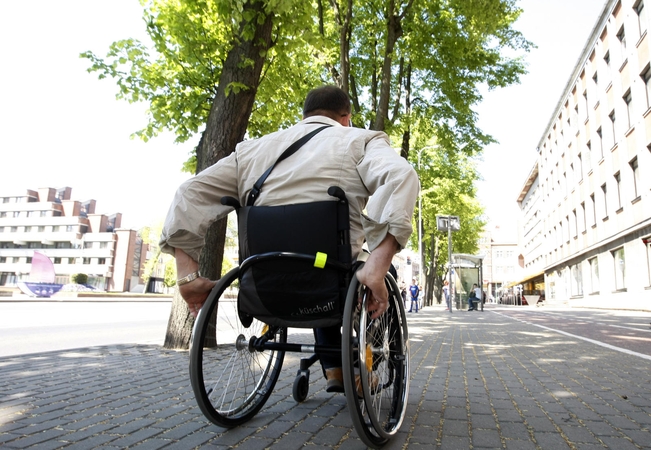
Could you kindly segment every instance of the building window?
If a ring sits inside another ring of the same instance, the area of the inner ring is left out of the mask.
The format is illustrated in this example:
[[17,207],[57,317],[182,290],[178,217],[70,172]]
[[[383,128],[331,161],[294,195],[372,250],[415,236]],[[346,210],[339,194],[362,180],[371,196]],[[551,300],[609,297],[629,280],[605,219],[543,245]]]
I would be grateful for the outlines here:
[[98,260],[98,264],[101,265],[105,265],[106,263],[106,258],[99,258]]
[[601,187],[603,199],[603,218],[606,219],[608,218],[608,214],[607,193],[607,185],[605,182]]
[[83,248],[85,249],[89,249],[93,248],[93,242],[84,242]]
[[590,276],[591,274],[590,280],[591,284],[590,288],[592,293],[598,293],[600,289],[599,280],[599,274],[598,261],[597,257],[596,257],[589,260],[590,270]]
[[17,232],[18,228],[16,226],[12,226],[10,229],[10,232],[14,233]]
[[618,212],[622,207],[621,196],[621,177],[620,172],[617,172],[614,176],[616,185],[616,190],[617,208]]
[[582,224],[582,232],[586,231],[587,227],[586,218],[586,213],[585,202],[582,202],[580,206],[581,206]]
[[587,148],[586,157],[586,170],[589,172],[591,169],[592,154],[591,150],[592,150],[590,141],[586,141],[586,150]]
[[595,226],[596,224],[596,208],[595,195],[594,193],[590,195],[590,204],[592,215],[592,221],[591,226]]
[[632,126],[633,110],[633,101],[632,96],[630,88],[623,97],[623,99],[626,105],[626,111],[627,113],[625,117],[626,121],[625,123],[627,131]]
[[572,266],[571,271],[571,283],[572,281],[571,290],[571,296],[582,296],[583,294],[582,276],[580,263]]
[[53,263],[56,264],[61,264],[61,258],[59,257],[55,257]]
[[16,218],[20,217],[20,212],[16,211],[15,210],[12,214],[14,218]]
[[583,178],[583,165],[582,154],[580,153],[579,152],[577,156],[578,164],[578,174],[579,172],[578,178],[579,183]]
[[646,11],[644,5],[644,0],[639,0],[633,7],[634,10],[637,16],[637,22],[639,34],[640,37],[646,30]]
[[38,226],[37,231],[39,232],[43,232],[45,231],[45,227],[43,226]]
[[623,63],[626,59],[626,37],[624,25],[623,24],[616,36],[619,42],[620,42],[621,58],[621,59]]
[[100,249],[104,249],[108,248],[108,242],[100,242],[99,247]]
[[651,65],[647,65],[643,72],[640,75],[645,85],[646,100],[646,104],[647,108],[651,107]]
[[67,225],[66,228],[66,232],[71,232],[75,231],[75,229],[76,227],[72,225]]
[[613,109],[609,115],[610,124],[611,130],[610,130],[612,137],[612,143],[611,147],[612,147],[617,143],[618,139],[618,137],[616,131],[616,119],[615,112]]
[[56,225],[54,226],[52,226],[52,231],[55,232],[59,232],[60,228],[60,226]]
[[82,261],[82,264],[89,265],[91,262],[91,258],[87,257],[84,257]]
[[576,238],[578,235],[578,227],[577,212],[575,208],[572,212],[572,217],[573,223],[572,225],[574,233],[573,236]]
[[0,257],[0,263],[6,263],[6,257]]
[[634,199],[637,199],[639,197],[638,188],[640,184],[639,176],[638,161],[637,157],[636,157],[628,163],[631,168],[632,174]]
[[621,290],[625,289],[625,269],[624,248],[622,247],[612,252],[614,260],[615,280],[615,286],[616,290]]
[[597,136],[597,146],[599,150],[599,154],[600,158],[603,158],[604,154],[603,147],[603,136],[602,129],[603,128],[599,127],[596,132]]
[[47,211],[40,211],[40,217],[46,217],[47,215]]

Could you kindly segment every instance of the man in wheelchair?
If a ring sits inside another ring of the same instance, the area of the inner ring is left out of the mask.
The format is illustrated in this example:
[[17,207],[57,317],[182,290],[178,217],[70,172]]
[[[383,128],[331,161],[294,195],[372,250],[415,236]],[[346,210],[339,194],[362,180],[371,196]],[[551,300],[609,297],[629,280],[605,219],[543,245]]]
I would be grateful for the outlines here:
[[[272,133],[261,138],[241,142],[233,153],[181,185],[174,198],[165,222],[160,243],[162,250],[175,256],[179,291],[194,316],[198,313],[216,282],[199,275],[197,262],[204,243],[204,235],[210,224],[233,210],[233,204],[224,205],[221,201],[223,197],[232,197],[243,206],[257,201],[256,206],[292,205],[333,200],[328,194],[329,187],[337,186],[344,191],[349,205],[350,225],[350,245],[354,261],[366,240],[370,254],[364,266],[356,272],[357,280],[368,288],[368,310],[372,320],[381,316],[388,307],[388,293],[385,283],[385,276],[390,267],[392,258],[405,245],[412,231],[412,216],[419,189],[418,177],[411,165],[392,148],[386,133],[351,127],[351,103],[347,93],[335,86],[323,86],[309,92],[304,103],[303,120],[290,128]],[[319,356],[326,376],[328,392],[342,392],[341,357],[323,354]],[[317,344],[341,345],[341,334],[339,325],[314,329]],[[293,149],[287,157],[285,153],[300,140],[300,150]]]

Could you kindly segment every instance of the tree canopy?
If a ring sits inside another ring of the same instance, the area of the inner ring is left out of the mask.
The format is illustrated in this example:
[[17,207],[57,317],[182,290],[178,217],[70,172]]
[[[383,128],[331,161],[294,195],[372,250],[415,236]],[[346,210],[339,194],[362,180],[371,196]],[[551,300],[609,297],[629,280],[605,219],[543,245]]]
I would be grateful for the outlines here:
[[[372,0],[364,2],[349,0],[312,1],[286,0],[263,0],[264,12],[273,16],[272,44],[267,52],[247,132],[248,136],[255,137],[295,123],[300,117],[302,100],[308,90],[320,84],[335,83],[349,91],[354,102],[354,125],[386,131],[401,143],[405,136],[421,136],[425,141],[435,136],[441,148],[454,152],[462,146],[467,154],[476,154],[493,139],[478,129],[474,105],[481,101],[480,86],[496,88],[517,82],[525,67],[521,58],[506,55],[527,52],[531,45],[512,25],[521,12],[513,0]],[[118,98],[134,102],[143,101],[149,103],[149,119],[146,127],[135,134],[146,140],[165,130],[174,131],[178,142],[185,142],[203,131],[215,95],[226,57],[238,39],[250,38],[250,30],[240,28],[245,14],[244,5],[255,0],[143,0],[144,18],[153,48],[132,39],[115,41],[104,59],[88,51],[81,55],[91,61],[89,71],[98,73],[100,78],[113,77],[119,86]],[[226,93],[251,87],[232,82],[226,89]],[[408,141],[403,155],[420,144]]]

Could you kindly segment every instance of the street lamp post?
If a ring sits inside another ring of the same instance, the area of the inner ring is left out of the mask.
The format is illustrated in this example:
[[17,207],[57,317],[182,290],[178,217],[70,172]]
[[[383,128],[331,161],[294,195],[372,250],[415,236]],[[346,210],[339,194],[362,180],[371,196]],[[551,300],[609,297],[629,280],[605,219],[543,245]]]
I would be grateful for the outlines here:
[[422,286],[422,282],[423,262],[424,260],[422,252],[422,185],[420,181],[421,157],[421,153],[425,148],[418,150],[418,160],[419,182],[418,210],[418,243],[419,265],[419,286]]
[[449,280],[448,289],[450,299],[449,310],[452,314],[452,242],[451,235],[452,231],[460,231],[460,221],[459,216],[449,216],[437,215],[437,227],[439,231],[448,231],[448,258],[449,262],[448,275]]

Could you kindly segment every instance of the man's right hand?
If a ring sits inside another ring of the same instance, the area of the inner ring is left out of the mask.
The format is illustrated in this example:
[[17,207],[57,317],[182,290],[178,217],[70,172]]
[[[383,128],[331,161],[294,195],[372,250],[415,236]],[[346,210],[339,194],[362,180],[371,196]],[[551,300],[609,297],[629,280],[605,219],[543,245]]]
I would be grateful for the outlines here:
[[371,319],[375,319],[381,316],[388,308],[388,291],[385,282],[385,276],[389,269],[393,257],[398,250],[399,246],[394,236],[388,233],[384,239],[377,248],[373,250],[362,268],[357,271],[356,275],[358,280],[369,289],[367,305],[367,310],[371,315]]

